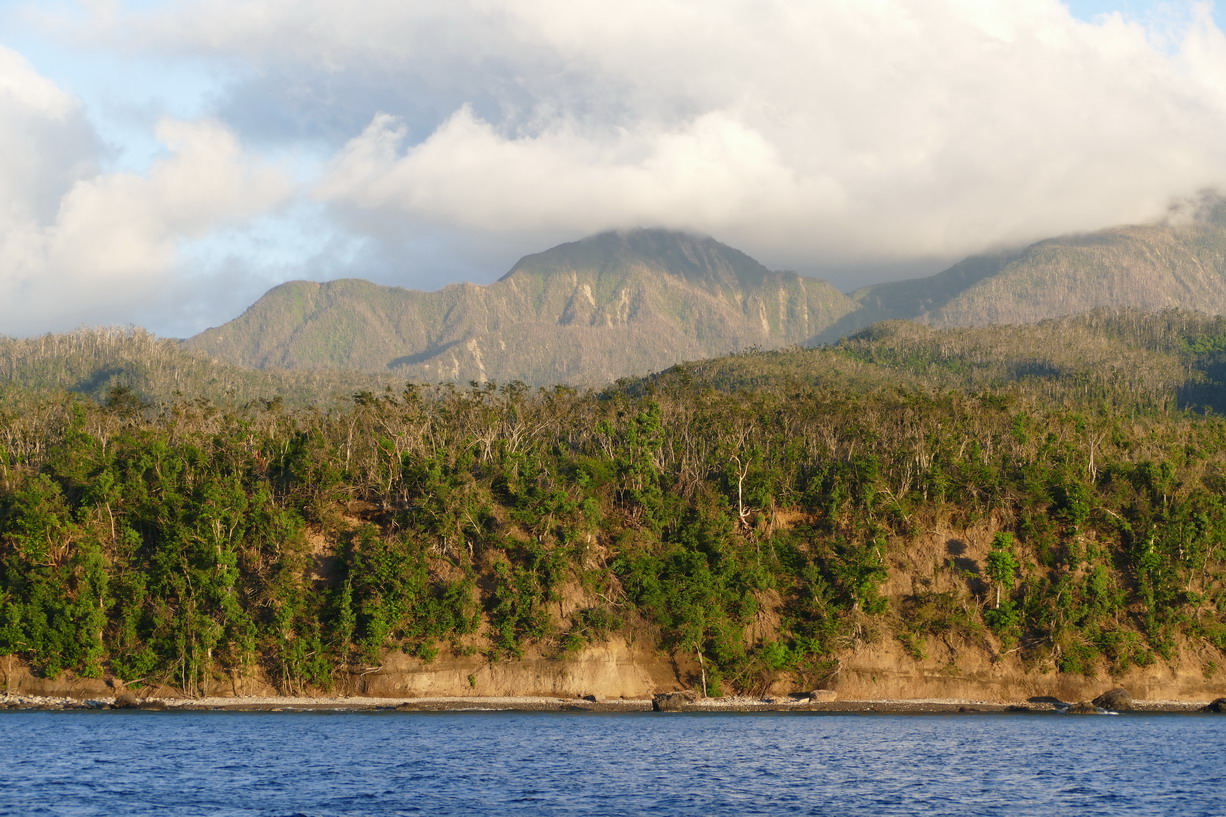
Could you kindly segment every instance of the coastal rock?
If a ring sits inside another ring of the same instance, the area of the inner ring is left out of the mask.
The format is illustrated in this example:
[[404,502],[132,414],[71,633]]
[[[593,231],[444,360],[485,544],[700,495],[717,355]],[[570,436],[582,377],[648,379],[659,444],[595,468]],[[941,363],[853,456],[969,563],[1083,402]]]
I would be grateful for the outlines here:
[[135,709],[140,708],[141,702],[139,698],[134,694],[130,692],[123,692],[115,697],[111,705],[112,709]]
[[1198,711],[1206,713],[1226,714],[1226,697],[1216,699]]
[[1091,701],[1095,706],[1112,711],[1130,711],[1134,709],[1133,700],[1129,692],[1125,689],[1121,687],[1110,690],[1100,695]]
[[1054,696],[1035,696],[1028,699],[1028,703],[1039,705],[1049,705],[1057,710],[1064,711],[1070,706],[1070,704]]
[[1101,714],[1101,709],[1091,702],[1085,701],[1072,704],[1064,711],[1068,714]]
[[810,692],[808,696],[809,703],[827,703],[836,701],[838,697],[837,693],[833,690],[823,689],[818,689]]
[[696,697],[691,691],[681,692],[659,693],[652,697],[652,710],[659,712],[677,712],[684,711],[687,707]]

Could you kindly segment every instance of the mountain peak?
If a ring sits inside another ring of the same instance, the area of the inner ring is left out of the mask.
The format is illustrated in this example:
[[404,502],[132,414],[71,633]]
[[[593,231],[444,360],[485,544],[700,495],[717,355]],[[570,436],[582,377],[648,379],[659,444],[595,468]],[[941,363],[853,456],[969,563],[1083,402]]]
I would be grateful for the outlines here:
[[663,229],[638,228],[629,230],[607,231],[524,257],[500,281],[529,277],[548,279],[560,275],[577,275],[599,278],[624,275],[634,272],[656,272],[670,275],[690,283],[721,289],[760,286],[771,274],[767,268],[744,253],[707,236]]

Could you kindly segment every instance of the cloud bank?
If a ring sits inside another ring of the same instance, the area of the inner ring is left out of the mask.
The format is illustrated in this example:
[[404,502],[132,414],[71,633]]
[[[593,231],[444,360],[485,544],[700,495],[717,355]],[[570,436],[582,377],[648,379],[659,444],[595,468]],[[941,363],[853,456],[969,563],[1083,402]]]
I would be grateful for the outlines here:
[[776,0],[697,3],[632,0],[617,4],[548,0],[541,2],[365,3],[359,13],[333,2],[247,2],[241,15],[219,0],[202,0],[144,20],[141,37],[152,43],[245,62],[259,75],[294,73],[301,85],[351,86],[356,97],[371,93],[364,79],[406,79],[402,110],[380,110],[336,154],[315,192],[326,201],[485,231],[555,230],[575,233],[645,223],[701,230],[798,261],[815,257],[844,261],[954,256],[990,246],[1157,216],[1175,198],[1226,178],[1226,44],[1204,9],[1191,8],[1179,27],[1159,32],[1111,15],[1094,24],[1078,21],[1056,0],[796,3]]
[[230,221],[246,219],[276,204],[291,192],[290,184],[280,173],[244,156],[233,133],[218,123],[162,121],[156,135],[169,151],[143,174],[98,172],[100,148],[78,101],[35,72],[15,51],[0,49],[0,199],[0,287],[7,297],[0,299],[0,333],[15,335],[70,329],[82,323],[111,323],[136,320],[171,282],[178,242],[205,234]]
[[[911,262],[938,267],[965,254],[1053,235],[1160,217],[1174,200],[1226,182],[1226,41],[1204,5],[1184,5],[1161,26],[1112,15],[1081,22],[1058,0],[867,0],[797,3],[786,0],[628,0],[614,5],[583,0],[412,0],[370,0],[358,5],[329,0],[188,0],[68,19],[69,30],[100,48],[167,60],[192,60],[223,77],[211,122],[164,125],[171,153],[141,176],[90,175],[98,153],[78,103],[28,70],[0,60],[0,102],[25,118],[21,126],[0,125],[0,148],[39,127],[57,136],[59,147],[42,149],[49,166],[72,169],[57,180],[0,163],[0,183],[20,191],[25,215],[5,215],[0,240],[21,248],[25,272],[0,274],[37,294],[39,281],[118,279],[139,288],[173,273],[177,242],[264,213],[291,193],[258,156],[298,148],[314,157],[298,168],[297,191],[319,203],[337,234],[364,238],[372,248],[345,270],[305,257],[300,277],[351,274],[436,286],[471,270],[482,246],[492,279],[523,253],[602,229],[656,225],[704,232],[749,251],[771,266],[823,272],[847,289],[861,283],[850,270]],[[448,252],[464,258],[464,271],[447,267]]]

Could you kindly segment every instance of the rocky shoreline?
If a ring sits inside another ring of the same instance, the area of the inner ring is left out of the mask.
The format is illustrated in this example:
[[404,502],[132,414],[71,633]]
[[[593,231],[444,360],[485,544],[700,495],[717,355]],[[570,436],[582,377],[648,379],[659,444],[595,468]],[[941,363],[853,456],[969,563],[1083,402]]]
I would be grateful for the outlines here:
[[[98,710],[280,712],[470,712],[475,711],[624,713],[635,712],[747,713],[760,712],[902,714],[1041,713],[1094,714],[1139,713],[1226,713],[1226,697],[1207,703],[1137,700],[1118,695],[1124,690],[1113,690],[1093,702],[1067,703],[1051,697],[1009,702],[941,699],[837,700],[825,695],[793,695],[782,697],[748,697],[702,698],[690,693],[662,693],[650,699],[631,699],[520,697],[459,697],[397,698],[348,697],[316,698],[286,697],[229,697],[223,698],[141,697],[128,692],[113,697],[81,698],[0,694],[0,711]],[[1115,707],[1101,706],[1114,694]]]

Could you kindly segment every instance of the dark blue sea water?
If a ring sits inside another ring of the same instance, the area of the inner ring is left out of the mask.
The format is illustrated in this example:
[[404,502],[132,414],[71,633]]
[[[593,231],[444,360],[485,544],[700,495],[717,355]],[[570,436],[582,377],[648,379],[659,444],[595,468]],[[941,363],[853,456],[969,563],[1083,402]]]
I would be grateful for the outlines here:
[[883,815],[1226,815],[1226,718],[1219,716],[1131,716],[1105,717],[994,715],[930,716],[774,714],[711,715],[462,713],[458,714],[344,713],[0,712],[0,815],[239,815],[252,817],[406,815],[733,815],[746,814]]

